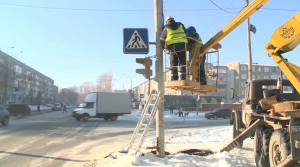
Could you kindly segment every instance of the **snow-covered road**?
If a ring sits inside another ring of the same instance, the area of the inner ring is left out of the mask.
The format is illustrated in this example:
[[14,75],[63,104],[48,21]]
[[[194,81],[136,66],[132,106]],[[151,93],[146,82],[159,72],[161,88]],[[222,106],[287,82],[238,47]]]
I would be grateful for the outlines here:
[[[107,148],[101,151],[101,155],[95,156],[95,160],[90,162],[85,165],[98,164],[99,167],[104,165],[109,166],[125,167],[130,166],[164,166],[168,167],[175,166],[181,166],[222,167],[233,167],[237,166],[246,167],[251,167],[256,166],[253,157],[253,141],[250,139],[244,140],[244,149],[234,149],[228,152],[219,153],[219,150],[232,140],[232,126],[229,125],[228,119],[220,125],[216,124],[210,124],[211,122],[216,123],[220,121],[224,121],[223,119],[211,120],[206,120],[203,113],[197,115],[193,113],[185,119],[184,124],[194,122],[204,122],[205,126],[178,128],[166,129],[165,131],[166,151],[171,153],[171,154],[162,159],[157,157],[150,152],[150,150],[142,149],[141,151],[146,155],[138,157],[133,155],[118,153],[119,150],[127,145],[132,134],[128,134],[121,137],[125,140],[121,142],[114,142],[113,148]],[[182,154],[176,154],[176,152],[187,149],[210,149],[214,151],[214,154],[202,157],[201,156]],[[150,130],[143,146],[154,146],[156,140],[155,133],[155,129],[151,131]],[[178,121],[184,118],[173,115],[170,115],[165,111],[165,117],[166,125],[173,121],[180,122]],[[138,111],[130,116],[131,118],[138,117],[139,115]],[[103,158],[108,154],[112,155],[107,158]]]

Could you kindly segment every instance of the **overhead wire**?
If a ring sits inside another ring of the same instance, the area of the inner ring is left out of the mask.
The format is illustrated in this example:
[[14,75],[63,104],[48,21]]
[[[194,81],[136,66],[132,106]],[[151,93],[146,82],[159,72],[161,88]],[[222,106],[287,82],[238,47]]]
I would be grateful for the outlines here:
[[[223,10],[223,11],[213,22],[202,34],[203,34],[209,29],[213,26],[211,25],[215,25],[214,24],[225,12],[225,10]],[[236,1],[234,0],[233,0],[228,6],[226,9],[226,10]],[[213,2],[211,0],[209,1]],[[244,8],[241,10],[242,11]]]
[[[236,13],[240,13],[238,12],[228,12],[228,11],[224,9],[220,7],[211,0],[209,0],[212,4],[224,12],[233,14]],[[230,6],[235,0],[229,5]],[[229,7],[225,8],[227,9]]]
[[[80,8],[71,8],[55,7],[43,6],[29,5],[25,5],[9,3],[0,2],[0,5],[13,6],[17,7],[32,8],[42,9],[57,10],[61,10],[80,11],[101,12],[152,12],[155,10],[145,9],[138,9],[140,10],[134,9],[98,9]],[[237,12],[230,12],[226,10],[231,9],[241,9],[245,7],[226,8],[225,10],[220,7],[210,0],[218,9],[192,9],[194,10],[188,9],[178,9],[164,10],[166,11],[179,12],[186,11],[184,12],[202,11],[206,11],[221,10],[228,13],[239,13]],[[266,10],[271,10],[290,11],[297,11],[299,10],[289,9],[282,9],[264,8],[260,8]]]

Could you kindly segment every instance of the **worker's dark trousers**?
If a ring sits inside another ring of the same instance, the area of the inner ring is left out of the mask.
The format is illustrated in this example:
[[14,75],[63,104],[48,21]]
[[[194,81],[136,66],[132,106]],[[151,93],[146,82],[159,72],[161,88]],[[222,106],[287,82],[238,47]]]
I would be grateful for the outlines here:
[[[170,52],[170,60],[171,66],[177,66],[186,65],[186,52],[184,51],[181,51],[177,52]],[[178,80],[178,67],[171,67],[171,80]],[[180,76],[180,80],[185,80],[186,78],[186,67],[184,66],[185,67],[180,67],[179,70]]]
[[[206,80],[205,67],[205,63],[206,57],[204,54],[204,56],[201,63],[200,68],[200,84],[202,85],[206,85],[207,84]],[[196,79],[196,82],[199,82],[199,79]],[[198,71],[198,77],[199,75],[199,69]]]

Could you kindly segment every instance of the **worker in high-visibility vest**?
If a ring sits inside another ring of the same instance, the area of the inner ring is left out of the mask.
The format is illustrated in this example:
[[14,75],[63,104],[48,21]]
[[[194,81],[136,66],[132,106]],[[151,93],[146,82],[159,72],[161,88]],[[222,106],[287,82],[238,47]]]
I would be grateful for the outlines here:
[[[202,40],[200,36],[197,32],[195,28],[196,27],[191,26],[187,28],[188,36],[197,40],[199,41],[191,40],[193,39],[188,39],[188,45],[189,57],[189,61],[193,60],[192,59],[192,57],[195,53],[196,49],[196,47],[201,47],[203,44]],[[205,85],[207,84],[206,79],[205,69],[204,67],[205,65],[206,55],[204,55],[201,62],[197,77],[196,82],[199,82],[199,70],[200,72],[200,83],[201,85]],[[199,55],[199,50],[200,51],[199,49],[198,53]],[[194,55],[197,56],[199,56],[198,55]]]
[[[186,37],[187,33],[185,28],[183,24],[179,22],[175,22],[174,18],[170,16],[169,15],[166,19],[166,24],[161,35],[160,40],[161,44],[163,48],[169,51],[170,55],[170,59],[171,67],[170,72],[171,70],[171,80],[178,80],[178,78],[181,80],[185,80],[186,78],[186,55],[185,48],[187,43],[187,39],[178,37]],[[175,66],[182,66],[179,69],[180,76],[178,77],[178,67]],[[179,38],[180,39],[175,39],[175,38]]]

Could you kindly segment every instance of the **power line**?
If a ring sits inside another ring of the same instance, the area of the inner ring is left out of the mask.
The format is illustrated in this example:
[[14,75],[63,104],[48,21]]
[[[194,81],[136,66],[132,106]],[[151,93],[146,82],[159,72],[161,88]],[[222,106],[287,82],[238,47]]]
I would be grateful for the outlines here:
[[[224,12],[233,14],[236,13],[240,13],[238,12],[228,12],[228,11],[223,9],[216,4],[211,0],[209,0],[212,4]],[[230,6],[235,0],[229,5]]]
[[[218,15],[220,16],[216,18],[213,22],[202,34],[204,34],[207,30],[211,28],[214,23],[222,16],[225,12],[235,1],[236,0],[233,0],[228,6],[225,11],[224,9],[222,13],[220,14],[222,15]],[[241,10],[242,11],[244,8]],[[211,0],[211,2],[212,2],[212,1]]]
[[[26,5],[16,4],[6,3],[0,2],[0,5],[13,6],[17,7],[32,8],[44,9],[55,10],[64,10],[77,11],[81,11],[100,12],[153,12],[154,10],[143,9],[137,10],[127,9],[129,10],[119,9],[121,10],[115,9],[106,9],[108,10],[101,9],[97,9],[79,8],[72,8],[54,7],[42,6]],[[220,10],[224,11],[224,9],[221,8],[212,1],[210,0],[214,5],[218,7],[218,9],[196,9],[192,10],[188,9],[178,9],[166,10],[164,11],[180,12],[184,11],[186,12],[205,11],[209,11]],[[267,8],[263,8],[262,9],[267,10],[271,10],[290,11],[297,11],[299,10],[287,9],[277,9]],[[231,9],[241,9],[244,7],[237,7],[235,8],[226,8],[226,9],[225,12],[230,13],[239,13],[237,12],[230,12],[226,11],[226,10]]]

